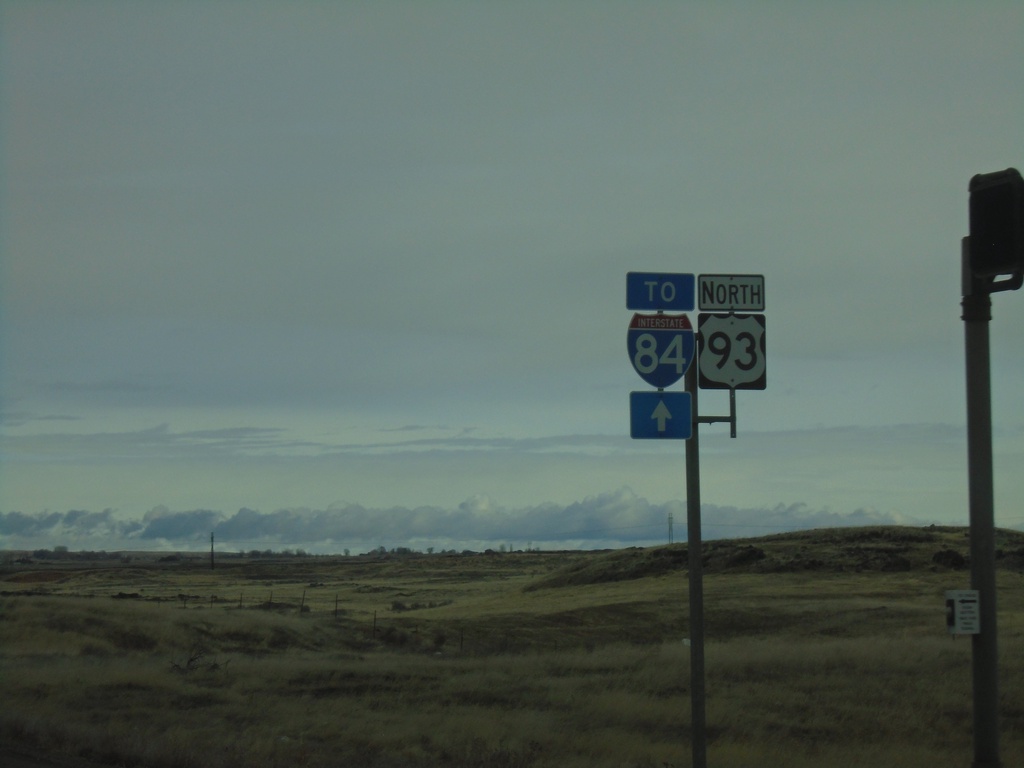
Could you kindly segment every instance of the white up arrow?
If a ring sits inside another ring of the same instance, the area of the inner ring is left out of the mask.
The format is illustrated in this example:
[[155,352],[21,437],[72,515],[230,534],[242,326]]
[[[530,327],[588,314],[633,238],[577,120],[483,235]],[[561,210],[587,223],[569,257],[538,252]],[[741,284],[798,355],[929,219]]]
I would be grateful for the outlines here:
[[658,432],[664,432],[666,429],[666,421],[673,418],[664,401],[659,400],[658,404],[652,413],[651,418],[657,420],[657,428]]

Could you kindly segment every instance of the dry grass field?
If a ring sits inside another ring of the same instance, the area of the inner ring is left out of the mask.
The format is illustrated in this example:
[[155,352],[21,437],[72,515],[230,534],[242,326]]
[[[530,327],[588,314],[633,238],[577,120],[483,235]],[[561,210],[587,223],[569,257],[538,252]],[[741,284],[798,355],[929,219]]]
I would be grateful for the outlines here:
[[[602,552],[263,558],[219,556],[214,571],[204,556],[160,563],[155,557],[92,562],[50,558],[0,566],[0,647],[3,699],[0,740],[5,747],[108,766],[263,768],[272,766],[637,767],[687,766],[690,761],[686,546]],[[943,591],[968,586],[965,529],[856,528],[705,544],[708,757],[713,767],[968,766],[971,760],[970,640],[946,634]],[[1001,746],[1004,766],[1024,765],[1024,534],[999,532]]]

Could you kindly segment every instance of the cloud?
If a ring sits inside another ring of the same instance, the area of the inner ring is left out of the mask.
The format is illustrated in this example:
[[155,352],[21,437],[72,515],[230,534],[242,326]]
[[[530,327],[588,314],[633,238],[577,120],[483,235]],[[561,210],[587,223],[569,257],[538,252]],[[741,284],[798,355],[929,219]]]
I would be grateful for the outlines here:
[[[159,459],[178,458],[248,456],[266,454],[283,455],[313,451],[322,452],[329,447],[318,443],[287,436],[284,428],[240,426],[217,429],[172,430],[166,422],[154,426],[130,430],[109,430],[101,432],[84,432],[52,431],[4,435],[3,449],[8,460],[25,453],[67,457],[88,454],[94,460],[101,458],[115,459],[129,455],[136,460],[147,458]],[[29,422],[22,421],[5,426],[21,426]],[[53,416],[52,421],[72,421]]]
[[38,424],[50,422],[76,422],[81,420],[81,417],[59,414],[39,414],[27,411],[8,411],[0,410],[0,424],[4,427],[22,427],[31,424]]
[[[307,522],[314,515],[346,509],[353,530],[337,536],[353,535],[427,537],[456,525],[480,541],[496,537],[544,536],[589,530],[588,519],[616,517],[615,527],[645,525],[660,533],[669,510],[663,504],[686,495],[682,445],[630,440],[625,433],[625,401],[619,397],[619,434],[567,434],[515,437],[495,429],[477,429],[469,436],[454,426],[385,432],[371,425],[355,425],[334,413],[286,429],[218,423],[200,411],[179,430],[166,426],[94,432],[11,430],[0,446],[0,510],[31,513],[57,509],[120,509],[119,518],[139,517],[157,501],[174,510],[221,510],[225,519],[198,521],[195,536],[207,537],[212,525],[226,525],[243,508],[278,517],[263,521],[256,538],[308,525],[310,540],[317,541],[317,529],[336,530],[336,522],[330,515]],[[721,516],[705,518],[733,525],[730,509],[761,511],[741,523],[754,533],[773,528],[779,509],[800,500],[811,510],[874,510],[938,524],[966,524],[966,434],[962,425],[908,424],[747,432],[754,397],[742,400],[739,438],[731,440],[725,427],[706,427],[701,437],[701,495],[707,509],[722,510]],[[1021,474],[1016,471],[1024,454],[1024,430],[1010,418],[998,421],[993,437],[997,523],[1004,526],[1020,523]],[[659,505],[653,511],[596,490],[626,487]],[[244,518],[232,522],[232,536],[246,540],[245,526],[255,524]],[[495,533],[497,522],[479,523],[488,513],[506,522],[507,533]],[[682,536],[685,512],[674,511],[676,536]],[[722,413],[710,394],[703,413]],[[389,522],[382,530],[373,515]],[[276,514],[291,509],[293,517]]]
[[144,526],[138,534],[139,538],[144,540],[159,539],[176,542],[193,542],[207,536],[223,518],[222,513],[210,510],[199,510],[184,512],[163,511],[162,507],[160,513],[154,514],[152,510],[144,519]]
[[19,537],[28,538],[45,534],[55,528],[63,519],[63,513],[41,513],[34,515],[29,515],[19,512],[11,512],[6,514],[0,513],[0,534],[6,537]]
[[[428,507],[371,508],[352,503],[320,509],[296,508],[264,513],[246,507],[229,516],[213,510],[172,511],[162,506],[152,508],[141,520],[117,521],[111,509],[96,514],[80,510],[29,515],[20,512],[0,513],[0,532],[9,548],[36,549],[60,544],[74,548],[107,549],[189,549],[205,543],[212,532],[218,549],[235,550],[301,548],[314,553],[335,553],[347,549],[355,552],[402,547],[423,550],[510,548],[591,549],[662,544],[668,540],[668,522],[671,517],[676,541],[686,540],[686,505],[680,500],[654,504],[625,487],[564,505],[549,503],[519,508],[506,508],[483,496],[474,496],[454,508]],[[810,528],[886,524],[916,524],[908,518],[866,509],[845,513],[811,509],[799,503],[766,508],[741,508],[704,505],[702,512],[703,539],[733,538]]]
[[65,513],[45,512],[32,515],[19,512],[0,513],[0,535],[9,547],[35,548],[60,544],[75,544],[77,548],[105,548],[113,542],[130,542],[144,529],[140,521],[126,521],[116,519],[114,510],[106,509],[100,512],[91,512],[83,510],[71,510]]

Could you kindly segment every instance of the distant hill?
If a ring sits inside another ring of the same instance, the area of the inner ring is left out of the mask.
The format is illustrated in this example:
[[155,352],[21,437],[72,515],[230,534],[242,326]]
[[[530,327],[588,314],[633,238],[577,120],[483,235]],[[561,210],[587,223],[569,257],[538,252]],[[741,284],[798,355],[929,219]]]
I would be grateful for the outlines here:
[[[875,526],[871,527],[816,529],[753,538],[704,542],[703,565],[706,573],[863,572],[949,571],[966,570],[970,567],[969,530],[964,527],[930,527]],[[638,579],[688,568],[688,547],[685,543],[645,549],[634,548],[603,553],[577,561],[528,586],[527,590]],[[1024,532],[1001,529],[996,532],[996,568],[1024,573]]]

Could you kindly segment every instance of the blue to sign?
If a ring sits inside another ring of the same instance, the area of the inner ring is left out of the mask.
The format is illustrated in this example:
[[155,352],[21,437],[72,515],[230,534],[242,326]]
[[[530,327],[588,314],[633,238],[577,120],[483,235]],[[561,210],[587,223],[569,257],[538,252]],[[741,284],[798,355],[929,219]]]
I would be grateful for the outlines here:
[[631,272],[627,274],[627,309],[634,310],[673,311],[682,312],[693,311],[695,307],[695,275],[690,273],[664,273]]
[[695,353],[695,334],[689,319],[686,315],[648,315],[637,313],[632,318],[627,335],[627,350],[634,368],[644,381],[657,388],[666,388],[682,378],[693,361]]
[[630,392],[630,436],[634,439],[689,439],[692,435],[691,396],[689,392]]

